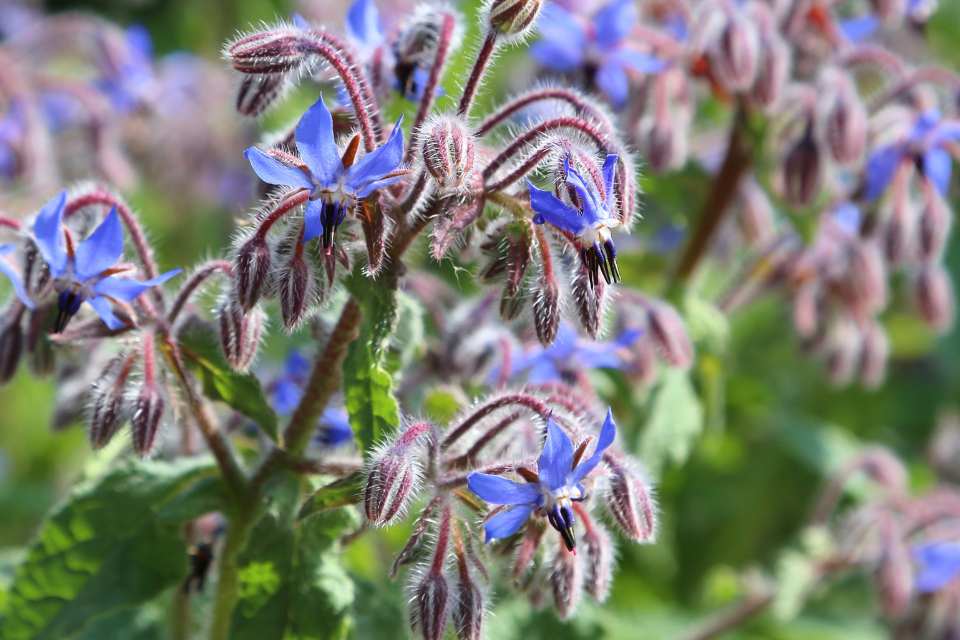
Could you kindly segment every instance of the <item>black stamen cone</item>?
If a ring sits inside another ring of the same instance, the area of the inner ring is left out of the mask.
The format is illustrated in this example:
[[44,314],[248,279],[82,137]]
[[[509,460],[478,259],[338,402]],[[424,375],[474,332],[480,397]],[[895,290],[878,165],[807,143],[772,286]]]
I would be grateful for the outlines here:
[[336,239],[337,228],[343,217],[339,211],[340,207],[335,203],[324,203],[322,209],[321,216],[323,228],[322,244],[324,251],[328,256],[331,252]]
[[58,299],[58,312],[55,323],[53,333],[62,333],[72,317],[76,314],[82,302],[80,294],[71,290],[67,290],[59,294]]
[[602,251],[598,245],[582,248],[581,257],[588,271],[591,288],[595,288],[599,281],[599,277],[601,273],[607,284],[616,283],[622,279],[616,261],[616,252],[612,242],[608,240],[603,245]]
[[568,525],[560,520],[553,512],[547,512],[547,518],[550,523],[560,534],[563,542],[568,551],[573,551],[576,545],[576,540],[572,522]]

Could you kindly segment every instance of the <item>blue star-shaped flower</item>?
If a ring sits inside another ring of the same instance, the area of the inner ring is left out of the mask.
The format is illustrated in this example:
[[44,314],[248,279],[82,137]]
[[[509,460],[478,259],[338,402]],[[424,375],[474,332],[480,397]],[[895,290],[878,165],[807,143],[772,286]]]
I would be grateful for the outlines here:
[[567,183],[573,187],[582,202],[582,212],[560,200],[553,192],[539,189],[527,181],[530,191],[530,203],[536,215],[532,218],[535,224],[549,223],[573,234],[575,240],[581,243],[581,257],[590,273],[591,283],[595,286],[598,281],[598,273],[602,272],[605,281],[609,284],[620,280],[620,274],[616,262],[616,251],[609,229],[620,225],[620,221],[612,215],[612,210],[614,199],[613,184],[618,156],[611,154],[606,157],[602,170],[604,191],[599,193],[592,181],[588,182],[575,170],[569,166],[569,157],[563,162]]
[[919,173],[931,182],[940,194],[945,196],[948,189],[952,171],[952,157],[944,146],[947,141],[960,141],[960,121],[942,121],[940,112],[934,108],[921,114],[906,140],[881,147],[873,151],[867,162],[866,171],[866,195],[869,201],[876,200],[888,187],[902,163],[910,161],[915,162]]
[[95,86],[106,95],[115,111],[121,114],[129,113],[153,99],[159,91],[159,85],[152,66],[153,44],[148,30],[143,25],[135,24],[127,28],[125,35],[125,47],[122,58],[117,61],[106,59],[101,77],[94,82]]
[[560,534],[567,549],[572,551],[575,546],[573,501],[582,501],[586,494],[581,482],[600,462],[604,452],[613,442],[617,431],[609,409],[592,457],[582,461],[587,442],[574,451],[571,440],[552,418],[548,418],[544,447],[538,462],[537,479],[524,484],[503,477],[475,472],[468,476],[468,485],[471,491],[488,503],[513,507],[490,518],[485,527],[485,541],[507,537],[517,532],[532,512],[538,510]]
[[625,105],[629,91],[628,69],[648,74],[660,73],[667,65],[655,57],[643,54],[631,47],[628,38],[637,20],[637,10],[633,0],[615,0],[600,9],[587,26],[577,17],[556,4],[543,6],[538,24],[541,39],[531,46],[531,55],[543,66],[564,73],[585,67],[592,75],[592,80],[616,109],[620,109]]
[[[85,300],[111,329],[122,329],[125,325],[112,311],[110,300],[129,303],[149,288],[160,285],[181,272],[179,268],[143,282],[118,277],[114,274],[126,271],[125,267],[117,268],[117,263],[123,251],[123,233],[116,206],[91,235],[75,247],[62,221],[67,191],[63,191],[39,212],[33,227],[35,242],[48,266],[58,298],[59,311],[54,330],[61,333],[71,318],[75,315]],[[18,275],[8,266],[0,266],[0,270],[13,280],[16,293],[31,310],[37,306],[28,296]]]
[[919,570],[915,578],[915,585],[917,590],[922,593],[930,593],[938,591],[960,576],[960,544],[953,542],[932,542],[915,547],[912,555],[919,565]]
[[306,167],[288,166],[253,146],[244,153],[259,177],[269,184],[294,187],[311,191],[306,209],[303,242],[322,236],[322,244],[327,253],[331,253],[337,229],[348,212],[354,212],[357,202],[381,187],[393,185],[409,172],[402,168],[403,140],[401,127],[402,115],[385,144],[354,162],[360,138],[354,138],[341,156],[334,139],[332,116],[320,96],[317,102],[306,111],[296,127],[296,146]]

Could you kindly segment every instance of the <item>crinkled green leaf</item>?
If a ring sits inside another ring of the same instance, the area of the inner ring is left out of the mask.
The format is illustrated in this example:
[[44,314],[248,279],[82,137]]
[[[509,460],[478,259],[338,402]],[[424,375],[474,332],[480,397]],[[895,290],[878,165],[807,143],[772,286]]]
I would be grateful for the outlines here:
[[132,609],[126,609],[97,619],[75,640],[163,640],[168,637],[166,629],[168,624],[164,613],[158,605],[154,604]]
[[147,602],[167,589],[183,582],[188,572],[187,550],[181,531],[183,523],[223,504],[218,498],[222,493],[219,483],[209,481],[216,476],[216,468],[208,458],[165,463],[128,462],[98,480],[82,485],[44,522],[23,563],[18,568],[9,591],[6,613],[0,624],[0,636],[6,640],[48,639],[59,640],[80,632],[96,617]]
[[345,638],[353,627],[349,612],[354,599],[354,585],[339,563],[339,538],[346,531],[359,525],[353,509],[344,508],[325,511],[294,527],[302,486],[294,476],[286,476],[270,493],[270,502],[251,534],[248,546],[239,558],[240,600],[232,618],[231,635],[232,640],[260,640],[274,638],[323,640]]
[[704,418],[701,403],[687,372],[672,368],[665,368],[661,373],[661,378],[653,399],[650,413],[642,432],[639,445],[641,457],[655,474],[668,462],[679,464],[686,460],[693,444],[702,431]]
[[188,362],[202,382],[204,394],[212,399],[225,402],[239,413],[254,421],[272,441],[279,443],[278,420],[275,412],[267,400],[259,380],[253,374],[236,372],[231,368],[222,355],[216,334],[212,328],[199,322],[191,322],[182,329],[178,337],[178,341]]
[[365,474],[360,470],[346,477],[335,481],[318,489],[305,501],[298,515],[298,519],[303,519],[320,512],[333,508],[355,504],[359,499],[365,480]]

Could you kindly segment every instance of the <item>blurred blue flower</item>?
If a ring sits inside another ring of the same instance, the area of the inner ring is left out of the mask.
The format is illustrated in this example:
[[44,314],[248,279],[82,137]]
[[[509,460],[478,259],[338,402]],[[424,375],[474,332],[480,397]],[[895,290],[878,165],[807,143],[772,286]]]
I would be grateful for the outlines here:
[[155,98],[158,91],[158,84],[152,67],[153,45],[149,32],[143,25],[135,24],[127,28],[125,35],[125,47],[117,61],[106,55],[103,61],[100,78],[93,83],[108,98],[115,112],[122,114],[130,113]]
[[10,100],[7,110],[0,119],[0,176],[7,179],[15,178],[19,164],[18,160],[17,149],[23,142],[26,128],[25,116],[22,105],[18,99]]
[[912,554],[914,559],[919,565],[919,570],[915,578],[915,588],[922,593],[930,593],[938,591],[960,576],[960,544],[953,542],[932,542],[915,547]]
[[570,232],[581,245],[581,257],[590,273],[591,281],[594,285],[598,282],[598,273],[602,272],[606,283],[619,282],[620,276],[616,261],[616,251],[609,229],[620,225],[620,221],[611,213],[614,200],[613,187],[617,155],[607,155],[602,170],[604,190],[599,192],[592,180],[588,183],[578,172],[569,166],[569,157],[565,158],[564,167],[567,184],[573,187],[582,203],[582,212],[565,203],[550,191],[538,189],[527,180],[530,193],[530,204],[535,213],[532,221],[539,225],[548,222],[561,229]]
[[[291,415],[296,409],[303,395],[303,387],[307,382],[311,369],[311,364],[298,350],[291,350],[285,360],[282,372],[272,384],[268,392],[271,404],[278,413],[285,416]],[[329,447],[336,447],[352,441],[353,434],[347,413],[340,409],[326,408],[319,421],[319,428],[315,439],[319,444]]]
[[915,162],[918,170],[923,177],[929,180],[941,195],[946,195],[948,189],[952,171],[952,159],[948,150],[943,147],[947,141],[960,141],[960,121],[943,121],[938,110],[932,109],[924,112],[920,115],[912,130],[905,140],[878,148],[871,153],[866,165],[866,195],[869,201],[876,200],[889,186],[902,163],[911,161]]
[[857,42],[866,38],[878,29],[881,23],[880,17],[873,13],[868,13],[857,17],[838,21],[838,26],[841,32],[846,38],[852,42]]
[[349,7],[346,17],[345,26],[348,37],[363,53],[368,54],[378,47],[383,45],[385,41],[384,31],[380,13],[373,0],[355,0]]
[[347,212],[355,209],[357,202],[379,188],[391,185],[400,180],[406,172],[402,171],[403,143],[401,126],[402,116],[394,128],[387,142],[355,163],[356,145],[349,145],[342,158],[335,142],[331,115],[321,97],[305,112],[296,128],[296,147],[307,168],[288,166],[252,146],[244,154],[260,178],[266,183],[310,190],[310,197],[306,209],[303,243],[322,235],[323,248],[330,254],[337,228],[342,222]]
[[614,0],[598,11],[588,24],[558,5],[550,4],[543,7],[538,24],[540,40],[531,46],[531,55],[543,66],[556,71],[566,73],[582,68],[586,69],[593,82],[616,109],[620,109],[625,105],[629,91],[628,69],[647,74],[658,74],[668,65],[653,56],[643,54],[631,47],[628,38],[637,20],[637,10],[633,0]]
[[568,550],[575,548],[573,501],[582,501],[585,496],[585,490],[581,482],[599,463],[605,450],[613,443],[617,431],[609,409],[594,452],[587,460],[580,461],[584,452],[582,446],[575,454],[571,440],[552,418],[548,418],[544,447],[538,462],[537,481],[523,484],[503,477],[475,472],[468,475],[468,486],[472,492],[490,504],[513,507],[490,518],[485,525],[485,542],[510,536],[517,532],[533,511],[538,510],[560,534]]
[[0,272],[7,276],[10,280],[14,288],[15,293],[24,303],[29,309],[34,309],[35,305],[26,292],[23,285],[22,278],[13,264],[2,258],[13,253],[17,246],[13,244],[0,245]]
[[510,371],[503,372],[499,368],[491,372],[490,380],[499,380],[504,373],[507,379],[526,371],[528,382],[535,384],[541,384],[553,381],[565,380],[582,370],[605,369],[621,369],[630,363],[621,355],[643,335],[643,329],[626,329],[612,342],[599,342],[580,336],[570,324],[563,322],[560,327],[554,343],[547,347],[538,345],[526,350],[519,350],[512,355]]
[[[180,273],[179,268],[143,282],[120,278],[113,274],[127,269],[115,269],[122,253],[124,244],[122,227],[115,207],[91,235],[74,248],[73,242],[65,243],[66,232],[62,221],[67,191],[63,191],[39,212],[33,227],[35,241],[50,270],[58,296],[58,315],[55,326],[56,333],[62,331],[85,300],[111,329],[120,329],[126,325],[112,311],[110,300],[130,303],[149,288],[159,285]],[[5,270],[6,275],[12,279],[18,295],[29,308],[34,309],[36,305],[25,293],[18,277]]]

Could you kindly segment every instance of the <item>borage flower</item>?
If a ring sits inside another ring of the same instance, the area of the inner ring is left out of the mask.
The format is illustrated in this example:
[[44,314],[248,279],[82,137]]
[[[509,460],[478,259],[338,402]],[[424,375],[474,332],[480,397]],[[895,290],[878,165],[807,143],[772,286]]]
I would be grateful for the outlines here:
[[468,486],[473,493],[489,503],[512,507],[488,519],[485,528],[485,542],[515,534],[534,511],[546,518],[559,533],[567,549],[571,551],[576,547],[572,501],[582,501],[586,494],[582,481],[601,461],[604,452],[613,442],[617,431],[609,409],[594,452],[587,460],[581,460],[592,437],[586,440],[574,451],[571,440],[552,418],[548,418],[543,452],[538,460],[537,474],[527,471],[522,474],[529,482],[522,484],[504,477],[474,472],[468,476]]
[[124,36],[124,47],[113,56],[106,53],[102,61],[101,77],[94,81],[94,85],[109,99],[114,111],[120,114],[130,113],[140,107],[149,103],[158,96],[160,89],[159,83],[153,69],[153,44],[151,36],[145,27],[135,23],[126,29]]
[[615,0],[599,10],[592,20],[585,25],[579,18],[558,5],[550,4],[543,7],[538,24],[541,39],[532,45],[531,54],[541,65],[559,72],[567,73],[582,67],[586,69],[589,80],[604,94],[615,108],[620,109],[625,105],[629,91],[628,70],[653,75],[664,70],[667,65],[655,57],[643,54],[631,46],[628,38],[637,20],[637,10],[633,0]]
[[322,245],[327,254],[331,253],[338,227],[343,221],[347,212],[353,213],[359,201],[378,189],[396,183],[411,172],[402,168],[403,142],[400,118],[386,143],[355,162],[360,139],[356,134],[341,155],[334,138],[332,117],[321,96],[317,102],[306,111],[296,127],[296,143],[303,165],[289,166],[254,146],[244,152],[259,177],[269,184],[305,189],[311,192],[305,213],[303,242],[322,236]]
[[561,229],[572,233],[575,240],[581,243],[581,257],[590,273],[591,284],[596,286],[601,271],[607,284],[620,281],[620,274],[616,261],[616,251],[609,229],[619,226],[621,222],[611,214],[614,200],[613,187],[616,164],[619,156],[611,154],[606,157],[602,170],[604,191],[599,194],[592,182],[588,183],[578,172],[569,166],[569,157],[564,160],[564,167],[567,183],[574,188],[582,203],[582,212],[565,203],[550,191],[538,189],[527,180],[530,191],[530,203],[536,215],[532,218],[535,225],[548,222]]
[[[82,303],[86,301],[113,331],[127,326],[113,313],[110,300],[129,304],[150,287],[159,285],[180,273],[179,268],[143,282],[121,278],[115,275],[133,267],[117,264],[123,251],[124,239],[120,220],[115,206],[89,237],[77,245],[62,221],[67,192],[63,191],[39,212],[34,224],[34,238],[43,258],[49,267],[54,289],[58,294],[58,312],[54,332],[62,332],[71,318],[77,313]],[[25,304],[33,310],[35,304],[26,294],[16,274],[4,270],[14,281],[15,289]]]
[[914,162],[921,176],[930,181],[940,194],[946,196],[952,172],[952,157],[946,147],[948,142],[960,140],[960,121],[942,121],[940,112],[934,108],[921,114],[908,136],[902,141],[880,147],[871,154],[866,167],[866,196],[871,201],[877,199],[887,188],[903,163]]
[[916,547],[913,551],[913,557],[920,567],[915,578],[915,585],[917,590],[922,593],[932,593],[940,590],[955,580],[960,574],[960,544],[953,542],[931,542]]

